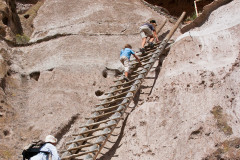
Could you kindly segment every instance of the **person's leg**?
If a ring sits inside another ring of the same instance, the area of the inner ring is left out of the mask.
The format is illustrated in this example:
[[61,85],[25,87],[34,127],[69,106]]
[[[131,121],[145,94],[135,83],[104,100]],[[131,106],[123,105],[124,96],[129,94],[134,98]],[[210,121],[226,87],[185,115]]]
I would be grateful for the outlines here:
[[128,77],[128,73],[129,72],[125,71],[125,77],[129,78]]
[[120,58],[121,63],[124,65],[124,74],[126,78],[128,77],[129,65],[129,61],[127,57],[124,56]]
[[150,37],[150,38],[149,42],[153,42],[154,40],[154,39],[153,35],[148,36]]
[[148,43],[149,43],[148,47],[149,45],[151,49],[152,48],[154,47],[153,40],[154,42],[154,37],[152,32],[150,28],[149,27],[146,31],[147,38],[148,36],[149,38]]
[[148,44],[150,47],[151,48],[155,47],[154,46],[154,42],[153,44],[154,39],[153,35],[148,36],[150,37],[149,42],[148,40]]
[[140,35],[142,39],[141,46],[141,48],[143,51],[147,38],[146,32],[148,31],[148,27],[147,26],[143,26],[141,27],[140,28]]
[[125,72],[125,76],[128,77],[129,65],[129,61],[127,57],[124,58]]
[[125,68],[123,56],[122,58],[121,56],[120,61],[123,65],[124,67]]
[[128,77],[129,67],[129,61],[127,57],[124,57],[124,61],[125,73],[125,78],[123,78],[127,81],[129,81]]
[[148,37],[144,37],[143,39],[142,37],[142,41],[141,48],[144,48],[147,38]]
[[122,57],[121,59],[120,57],[120,62],[123,64],[125,72],[125,77],[128,77],[128,74],[126,65],[125,61],[126,63],[125,58],[126,57]]

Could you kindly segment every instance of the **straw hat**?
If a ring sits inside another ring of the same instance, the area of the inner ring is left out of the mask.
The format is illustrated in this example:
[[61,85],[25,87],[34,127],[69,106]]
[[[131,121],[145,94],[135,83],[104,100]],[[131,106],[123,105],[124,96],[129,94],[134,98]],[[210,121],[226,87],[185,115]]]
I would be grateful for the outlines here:
[[47,135],[45,139],[45,142],[56,143],[57,143],[57,139],[53,136],[51,135]]

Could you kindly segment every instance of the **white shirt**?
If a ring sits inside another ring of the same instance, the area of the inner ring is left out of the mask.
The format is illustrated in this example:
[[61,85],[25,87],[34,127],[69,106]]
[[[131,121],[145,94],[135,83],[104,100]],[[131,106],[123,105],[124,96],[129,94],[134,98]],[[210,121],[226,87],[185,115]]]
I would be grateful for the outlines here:
[[50,155],[52,159],[53,160],[60,160],[60,158],[57,152],[57,150],[55,146],[50,143],[46,143],[40,150],[40,151],[49,152],[49,154],[48,154],[41,152],[34,156],[29,159],[32,160],[49,160]]

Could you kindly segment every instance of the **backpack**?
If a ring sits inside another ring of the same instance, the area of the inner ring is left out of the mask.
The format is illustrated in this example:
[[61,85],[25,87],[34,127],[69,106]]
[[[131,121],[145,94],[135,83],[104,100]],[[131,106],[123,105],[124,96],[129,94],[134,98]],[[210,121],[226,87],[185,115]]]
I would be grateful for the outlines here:
[[50,153],[48,152],[46,152],[40,151],[41,147],[45,144],[47,143],[41,140],[38,141],[32,142],[32,143],[25,147],[24,148],[23,153],[22,151],[23,159],[23,160],[28,159],[29,159],[34,156],[41,152],[48,154]]

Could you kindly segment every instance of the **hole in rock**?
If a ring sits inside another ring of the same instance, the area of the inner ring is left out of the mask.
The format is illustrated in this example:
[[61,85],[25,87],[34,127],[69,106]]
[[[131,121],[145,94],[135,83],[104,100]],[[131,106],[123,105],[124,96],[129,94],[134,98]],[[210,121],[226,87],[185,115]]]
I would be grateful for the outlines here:
[[98,91],[95,91],[95,95],[98,96],[104,95],[103,94],[104,92],[100,90],[96,90]]
[[11,133],[7,130],[4,130],[3,132],[4,136],[6,136],[10,134]]
[[27,15],[24,15],[24,18],[28,19],[30,15],[29,14],[25,14]]
[[5,91],[6,85],[6,79],[4,77],[0,82],[0,86],[3,90],[4,91]]
[[37,72],[33,72],[30,74],[30,78],[33,79],[35,79],[37,82],[40,76],[40,72],[38,70]]
[[49,71],[53,71],[54,68],[50,68],[50,69],[47,70]]
[[6,32],[4,28],[2,27],[0,27],[0,35],[4,37],[6,36]]
[[201,126],[199,129],[192,132],[191,135],[197,135],[201,133],[203,128]]
[[3,17],[2,21],[4,25],[8,25],[8,18],[7,17]]
[[102,72],[102,76],[105,78],[107,78],[108,72],[107,74],[107,69],[104,69]]
[[8,70],[7,73],[8,76],[11,76],[11,72],[12,74],[11,70]]

